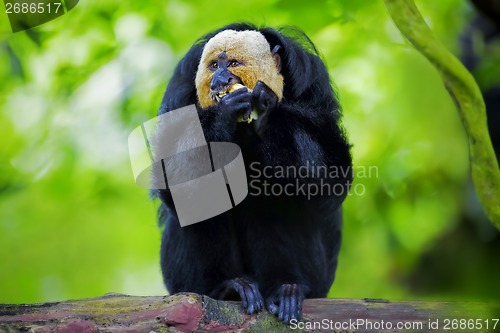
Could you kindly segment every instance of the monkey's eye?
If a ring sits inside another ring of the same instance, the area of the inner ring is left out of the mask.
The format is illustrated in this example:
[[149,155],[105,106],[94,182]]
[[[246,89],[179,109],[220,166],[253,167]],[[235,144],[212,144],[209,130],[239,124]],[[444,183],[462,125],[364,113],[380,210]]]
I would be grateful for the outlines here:
[[236,67],[242,65],[236,60],[231,60],[229,64],[229,67]]
[[210,63],[208,67],[209,69],[210,70],[214,71],[218,69],[218,64],[215,60],[214,62]]

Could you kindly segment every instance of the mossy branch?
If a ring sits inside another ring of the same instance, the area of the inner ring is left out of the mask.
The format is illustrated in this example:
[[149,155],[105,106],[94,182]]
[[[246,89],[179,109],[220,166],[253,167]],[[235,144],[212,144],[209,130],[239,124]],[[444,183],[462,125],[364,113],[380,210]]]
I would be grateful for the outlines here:
[[443,78],[444,84],[457,105],[458,111],[468,136],[469,148],[469,154],[472,176],[477,195],[491,222],[500,230],[500,171],[488,132],[485,106],[480,89],[472,76],[456,57],[452,55],[434,36],[426,24],[413,0],[385,0],[386,6],[393,20],[400,31],[438,70]]
[[[304,329],[295,329],[278,321],[276,317],[265,311],[252,315],[243,314],[241,302],[216,301],[206,296],[186,293],[163,297],[144,297],[110,294],[101,297],[53,303],[33,304],[0,304],[0,332],[54,332],[63,333],[86,332],[107,332],[111,333],[132,332],[261,332],[330,332],[334,330],[338,332],[408,332],[410,327],[419,332],[435,331],[440,332],[446,331],[444,319],[457,318],[467,320],[469,331],[482,327],[484,332],[492,330],[500,326],[495,316],[500,310],[500,303],[482,303],[416,302],[412,301],[400,302],[392,302],[380,299],[308,299],[304,301],[302,325]],[[386,327],[391,329],[371,329],[369,324],[384,322]],[[318,329],[317,325],[326,321],[330,326]],[[406,329],[396,327],[404,322]],[[338,324],[342,324],[344,329],[339,328]]]

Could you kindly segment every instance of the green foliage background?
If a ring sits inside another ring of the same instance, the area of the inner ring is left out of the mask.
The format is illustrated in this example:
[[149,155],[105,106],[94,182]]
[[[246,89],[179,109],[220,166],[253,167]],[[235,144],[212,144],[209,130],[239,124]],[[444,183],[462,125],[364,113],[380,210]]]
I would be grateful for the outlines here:
[[[280,1],[249,0],[230,3],[215,2],[86,0],[58,19],[24,32],[10,33],[6,14],[0,15],[0,302],[37,302],[89,297],[111,292],[139,295],[164,294],[159,266],[160,233],[156,221],[156,203],[148,199],[148,193],[134,184],[128,158],[127,137],[131,130],[156,114],[166,85],[176,63],[198,37],[213,29],[234,21],[249,21],[261,25],[296,25],[305,31],[316,44],[328,66],[344,110],[344,124],[352,141],[355,166],[377,168],[368,178],[359,173],[356,182],[364,195],[350,195],[345,204],[345,232],[337,278],[329,296],[356,298],[492,300],[500,297],[499,235],[487,222],[473,194],[469,177],[466,137],[455,108],[435,69],[399,35],[380,0]],[[458,54],[458,38],[473,13],[463,0],[417,1],[431,29],[451,50]]]

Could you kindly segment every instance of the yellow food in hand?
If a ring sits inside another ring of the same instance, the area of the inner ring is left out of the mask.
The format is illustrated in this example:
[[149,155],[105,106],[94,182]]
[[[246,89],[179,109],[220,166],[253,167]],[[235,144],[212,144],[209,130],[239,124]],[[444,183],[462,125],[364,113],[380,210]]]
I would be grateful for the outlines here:
[[245,122],[249,124],[254,120],[258,119],[258,115],[256,111],[257,110],[252,110],[250,114],[248,119],[246,120],[243,119],[243,116],[240,115],[237,119],[237,122]]
[[[231,93],[237,90],[243,88],[247,88],[250,92],[252,91],[242,84],[238,83],[234,84],[234,85],[230,86],[228,90],[219,92],[216,96],[217,101],[220,101],[221,98],[227,94]],[[237,120],[237,122],[243,122],[250,123],[258,118],[258,113],[254,110],[252,110],[250,114],[248,119],[246,120],[243,119],[243,116],[239,116]]]

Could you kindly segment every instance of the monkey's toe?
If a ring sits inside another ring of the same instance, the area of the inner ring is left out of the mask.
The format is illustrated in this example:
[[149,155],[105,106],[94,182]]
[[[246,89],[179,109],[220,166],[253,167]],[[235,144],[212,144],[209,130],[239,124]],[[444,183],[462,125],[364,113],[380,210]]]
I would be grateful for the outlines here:
[[264,307],[264,300],[258,288],[257,283],[245,278],[236,278],[229,281],[229,286],[235,290],[239,295],[242,301],[243,307],[247,314],[253,314],[262,311]]
[[283,284],[278,290],[275,295],[268,298],[266,303],[268,311],[277,316],[279,320],[289,324],[292,319],[296,319],[298,320],[302,318],[302,305],[305,295],[302,287],[297,284]]

